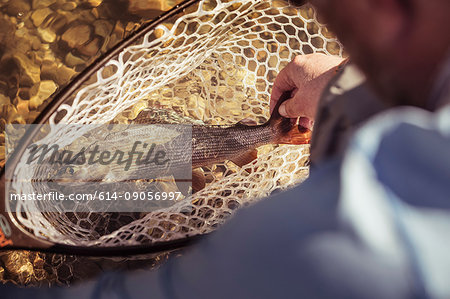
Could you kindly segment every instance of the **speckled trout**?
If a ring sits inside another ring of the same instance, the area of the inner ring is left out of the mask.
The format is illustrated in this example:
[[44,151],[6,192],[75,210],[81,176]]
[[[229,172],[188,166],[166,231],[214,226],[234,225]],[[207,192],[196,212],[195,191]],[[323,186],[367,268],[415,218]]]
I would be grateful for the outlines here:
[[[256,157],[254,151],[257,147],[269,144],[292,144],[297,145],[310,143],[311,131],[294,123],[289,119],[282,117],[278,112],[279,105],[290,97],[290,93],[285,93],[278,102],[270,118],[266,123],[259,125],[254,125],[251,120],[246,119],[231,126],[213,126],[192,124],[192,168],[210,165],[228,160],[230,160],[241,166],[250,162]],[[151,114],[151,110],[142,110],[134,121],[134,123],[144,124],[152,122]]]
[[[159,144],[153,144],[152,154],[163,150],[170,153],[170,157],[165,164],[144,164],[135,162],[125,168],[119,163],[111,163],[107,165],[91,164],[63,163],[58,166],[52,165],[40,170],[41,174],[45,173],[46,179],[61,182],[69,182],[73,185],[80,185],[85,182],[126,181],[152,178],[158,176],[174,175],[176,179],[182,168],[186,169],[186,162],[189,161],[189,165],[193,169],[203,166],[207,166],[229,160],[242,167],[256,158],[256,148],[263,145],[272,144],[305,144],[310,142],[311,132],[295,123],[291,119],[283,118],[278,112],[278,106],[290,96],[286,93],[278,102],[273,113],[267,122],[257,126],[247,119],[230,126],[201,125],[196,123],[189,124],[191,143],[177,137],[178,132],[162,126],[143,126],[155,123],[154,109],[143,109],[131,123],[136,127],[126,132],[117,132],[109,133],[100,141],[93,142],[86,148],[91,150],[98,143],[114,152],[130,152],[133,143],[138,139],[141,144],[150,139],[159,140]],[[192,172],[194,181],[196,175]]]

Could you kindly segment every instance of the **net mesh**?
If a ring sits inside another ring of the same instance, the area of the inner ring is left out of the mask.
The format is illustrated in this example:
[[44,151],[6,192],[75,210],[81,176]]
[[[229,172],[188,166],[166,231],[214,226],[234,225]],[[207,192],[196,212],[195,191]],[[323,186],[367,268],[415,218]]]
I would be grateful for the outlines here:
[[[233,124],[244,118],[251,118],[262,124],[269,118],[269,101],[271,88],[277,73],[297,55],[320,52],[331,55],[343,55],[342,45],[318,22],[313,8],[306,6],[299,10],[289,6],[283,1],[234,0],[204,0],[198,2],[149,32],[136,43],[126,48],[84,83],[50,119],[50,123],[93,124],[98,123],[130,123],[143,108],[151,107],[171,111],[205,125],[216,124],[224,125]],[[246,206],[273,192],[302,182],[308,175],[308,146],[269,145],[258,148],[257,162],[241,168],[229,161],[200,169],[207,183],[205,188],[171,207],[148,213],[41,213],[31,212],[34,202],[19,202],[17,209],[17,222],[39,238],[48,238],[54,242],[82,246],[123,246],[171,240],[212,231],[232,215],[239,207]],[[31,173],[25,168],[17,167],[13,188],[18,194],[32,192]],[[72,126],[70,131],[62,130],[49,133],[41,142],[50,143],[63,137],[76,138],[85,132]]]

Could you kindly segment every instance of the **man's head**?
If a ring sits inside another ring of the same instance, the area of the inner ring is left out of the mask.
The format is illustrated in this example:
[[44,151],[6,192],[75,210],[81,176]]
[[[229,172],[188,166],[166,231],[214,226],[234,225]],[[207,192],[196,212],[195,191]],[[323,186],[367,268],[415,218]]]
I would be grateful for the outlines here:
[[376,90],[387,100],[396,105],[408,104],[424,107],[431,88],[432,82],[441,62],[449,51],[450,37],[450,0],[310,0],[312,4],[317,7],[320,14],[343,43],[352,59],[366,74],[369,80]]

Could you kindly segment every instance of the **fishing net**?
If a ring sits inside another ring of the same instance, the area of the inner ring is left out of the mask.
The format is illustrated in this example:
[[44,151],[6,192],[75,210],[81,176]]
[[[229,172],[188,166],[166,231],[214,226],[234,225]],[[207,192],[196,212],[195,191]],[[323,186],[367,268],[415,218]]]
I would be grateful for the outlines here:
[[[185,118],[207,125],[231,125],[245,118],[251,118],[262,124],[268,119],[270,91],[277,73],[297,55],[320,52],[331,55],[343,55],[342,45],[318,22],[313,7],[306,6],[301,9],[290,7],[283,1],[235,0],[203,0],[194,3],[157,26],[133,44],[125,48],[85,82],[71,96],[50,118],[50,123],[89,124],[102,123],[129,123],[145,108],[151,108],[155,111],[172,111]],[[114,246],[133,245],[178,239],[188,236],[210,232],[234,214],[236,210],[270,194],[275,190],[287,188],[303,181],[308,175],[308,146],[270,145],[258,148],[258,157],[255,162],[241,168],[229,161],[199,169],[206,179],[206,187],[170,207],[147,213],[108,213],[88,212],[67,214],[63,213],[32,213],[33,201],[19,203],[17,207],[17,223],[40,238],[47,238],[57,243],[85,246]],[[18,193],[30,191],[30,172],[18,167],[14,175],[16,179],[12,187]],[[50,132],[46,138],[76,137],[82,134],[82,130]]]

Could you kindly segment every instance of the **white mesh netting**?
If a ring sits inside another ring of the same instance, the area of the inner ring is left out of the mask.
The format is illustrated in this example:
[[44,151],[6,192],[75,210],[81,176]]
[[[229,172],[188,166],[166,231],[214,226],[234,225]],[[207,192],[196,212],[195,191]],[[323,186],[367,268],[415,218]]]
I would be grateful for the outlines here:
[[[268,119],[271,86],[277,74],[295,55],[320,52],[332,55],[342,55],[342,46],[317,20],[314,10],[310,7],[296,9],[281,1],[237,0],[202,0],[149,32],[139,42],[124,49],[118,56],[111,60],[84,84],[51,118],[50,123],[90,124],[95,123],[129,123],[143,108],[152,107],[169,110],[205,124],[233,124],[244,118],[251,118],[262,124]],[[229,161],[201,169],[207,183],[205,188],[171,207],[148,213],[70,213],[41,213],[31,212],[34,201],[19,203],[17,210],[17,223],[40,238],[48,238],[54,242],[82,246],[114,246],[131,245],[176,239],[191,235],[210,232],[227,219],[240,207],[245,206],[271,193],[276,189],[282,189],[301,182],[307,176],[308,146],[279,146],[259,147],[256,163],[241,168]],[[15,175],[14,189],[18,194],[31,192],[31,175],[27,168],[17,167]],[[59,131],[49,133],[44,142],[70,136],[76,137],[82,134],[82,130]]]

